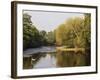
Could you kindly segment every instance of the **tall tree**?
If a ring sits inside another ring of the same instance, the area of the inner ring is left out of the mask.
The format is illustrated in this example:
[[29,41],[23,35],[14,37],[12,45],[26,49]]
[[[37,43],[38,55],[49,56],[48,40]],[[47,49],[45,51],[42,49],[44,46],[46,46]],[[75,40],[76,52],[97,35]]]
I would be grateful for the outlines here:
[[34,47],[37,47],[41,45],[40,35],[39,32],[33,24],[31,20],[31,16],[25,13],[24,15],[23,13],[23,49]]
[[56,41],[57,45],[61,45],[69,47],[86,47],[84,48],[89,47],[90,41],[90,33],[91,35],[90,31],[91,30],[90,27],[91,20],[90,22],[91,18],[90,20],[90,14],[85,14],[84,17],[79,18],[81,17],[79,17],[71,18],[66,21],[64,22],[66,23],[64,23],[59,26],[58,27],[56,30]]

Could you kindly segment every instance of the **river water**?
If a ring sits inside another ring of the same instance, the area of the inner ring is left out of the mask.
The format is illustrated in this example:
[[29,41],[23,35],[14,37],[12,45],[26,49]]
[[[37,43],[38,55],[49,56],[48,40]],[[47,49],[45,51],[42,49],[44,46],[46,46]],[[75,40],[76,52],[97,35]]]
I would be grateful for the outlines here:
[[52,47],[48,46],[50,47],[45,47],[37,48],[29,49],[23,52],[23,69],[29,69],[44,68],[54,68],[65,67],[69,67],[84,66],[88,66],[92,65],[89,63],[91,62],[90,59],[90,51],[80,52],[82,51],[77,52],[71,51],[57,51],[55,47]]

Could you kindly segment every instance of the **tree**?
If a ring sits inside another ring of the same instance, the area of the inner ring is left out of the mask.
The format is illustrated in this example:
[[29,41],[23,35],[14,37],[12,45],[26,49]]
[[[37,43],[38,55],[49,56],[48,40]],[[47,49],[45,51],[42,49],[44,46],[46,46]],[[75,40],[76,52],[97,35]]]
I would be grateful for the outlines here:
[[85,14],[84,25],[84,36],[86,44],[85,46],[90,47],[91,39],[91,15],[89,14]]
[[55,33],[52,31],[47,33],[47,32],[43,30],[41,31],[38,30],[34,25],[34,23],[32,23],[31,18],[31,16],[26,13],[24,13],[23,16],[23,49],[32,48],[40,47],[43,46],[54,45],[55,43]]
[[40,30],[41,41],[42,45],[46,46],[47,44],[46,35],[47,37],[47,32],[43,30],[41,32]]
[[53,31],[49,31],[51,32],[48,32],[46,38],[48,46],[49,45],[55,45],[55,33]]
[[82,37],[82,31],[84,28],[84,19],[82,18],[77,17],[69,19],[66,23],[67,26],[69,26],[71,31],[72,31],[72,35],[73,35],[75,36],[71,39],[73,39],[74,47],[83,47],[84,44],[82,43],[84,43]]
[[[69,19],[64,23],[59,26],[56,30],[56,38],[57,44],[63,45],[69,47],[74,47],[75,45],[74,44],[76,41],[75,42],[76,39],[74,38],[77,38],[77,43],[79,44],[79,39],[81,38],[79,38],[81,27],[83,26],[82,21],[84,21],[80,18],[71,18]],[[80,41],[81,41],[81,40],[80,39]]]
[[84,17],[79,18],[81,17],[79,17],[71,18],[66,21],[64,22],[66,23],[64,23],[59,26],[58,27],[56,30],[56,41],[57,45],[71,47],[81,47],[85,48],[91,46],[89,45],[91,40],[90,39],[90,29],[91,31],[90,26],[90,15],[89,14],[85,14]]
[[23,49],[31,48],[35,47],[39,47],[41,44],[41,40],[39,32],[33,24],[31,20],[31,16],[25,13],[24,15],[23,13]]

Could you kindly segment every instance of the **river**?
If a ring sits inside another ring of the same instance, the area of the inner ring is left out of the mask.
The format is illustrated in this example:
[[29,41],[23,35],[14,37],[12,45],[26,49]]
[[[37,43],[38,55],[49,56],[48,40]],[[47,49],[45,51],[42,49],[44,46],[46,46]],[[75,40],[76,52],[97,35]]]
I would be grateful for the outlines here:
[[58,51],[57,52],[56,47],[52,46],[47,46],[49,47],[46,46],[45,46],[38,48],[34,48],[28,49],[23,52],[23,69],[30,69],[45,68],[55,68],[64,67],[68,67],[83,66],[88,66],[92,65],[89,63],[91,62],[90,59],[90,52],[88,51],[83,52],[86,54],[82,54],[84,53],[80,51],[79,52],[69,51]]

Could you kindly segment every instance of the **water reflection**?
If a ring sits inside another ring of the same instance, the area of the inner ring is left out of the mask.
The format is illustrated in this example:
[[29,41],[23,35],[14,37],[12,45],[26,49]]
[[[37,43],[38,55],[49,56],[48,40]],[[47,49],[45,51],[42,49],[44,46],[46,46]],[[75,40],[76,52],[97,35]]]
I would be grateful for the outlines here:
[[81,66],[89,66],[90,64],[90,58],[89,53],[84,52],[86,53],[82,52],[58,52],[58,54],[56,54],[57,60],[57,66],[62,67],[68,67]]
[[68,51],[64,52],[62,51],[58,51],[56,52],[52,52],[38,53],[24,57],[23,58],[23,69],[27,69],[38,68],[48,68],[63,67],[68,67],[83,66],[90,66],[90,52],[88,51],[83,52],[79,51],[81,52]]

